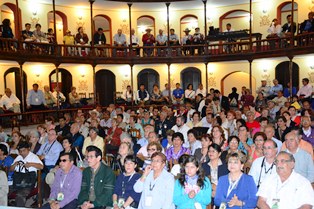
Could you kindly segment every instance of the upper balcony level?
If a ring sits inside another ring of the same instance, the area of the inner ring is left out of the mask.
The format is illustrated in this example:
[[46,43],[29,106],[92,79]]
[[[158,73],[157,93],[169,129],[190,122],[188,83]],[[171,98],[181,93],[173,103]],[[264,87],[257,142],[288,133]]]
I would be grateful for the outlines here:
[[21,64],[25,62],[35,62],[52,63],[57,66],[63,63],[71,63],[90,64],[94,66],[101,64],[130,64],[128,65],[161,63],[165,64],[182,63],[205,63],[238,60],[246,60],[251,61],[262,58],[279,57],[287,57],[291,59],[297,55],[314,53],[314,33],[308,33],[297,35],[293,37],[275,38],[269,38],[263,39],[261,34],[257,33],[243,37],[234,38],[232,41],[220,40],[211,41],[211,37],[207,37],[207,41],[201,44],[163,46],[114,47],[109,45],[70,45],[50,44],[44,41],[40,42],[32,40],[20,41],[13,39],[8,39],[0,38],[0,60],[6,60],[15,61]]

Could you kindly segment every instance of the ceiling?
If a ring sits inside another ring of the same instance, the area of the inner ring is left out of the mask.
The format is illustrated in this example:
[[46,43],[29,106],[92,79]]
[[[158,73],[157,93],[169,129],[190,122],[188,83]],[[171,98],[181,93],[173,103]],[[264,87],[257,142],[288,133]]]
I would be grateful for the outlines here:
[[[123,2],[119,2],[106,0],[96,0],[93,6],[96,9],[116,10],[123,9],[128,9],[127,3]],[[170,10],[186,10],[187,8],[192,9],[202,9],[204,5],[201,0],[189,0],[191,1],[174,2],[170,4]],[[132,11],[158,11],[165,10],[166,7],[164,2],[160,0],[160,3],[133,3],[132,7]],[[225,6],[232,5],[249,3],[249,0],[207,0],[207,5],[211,7]],[[55,0],[56,5],[65,6],[72,6],[76,7],[76,6],[89,8],[89,0]],[[37,3],[52,4],[52,0],[23,0],[28,1],[33,3]],[[253,2],[261,1],[263,0],[253,0]]]

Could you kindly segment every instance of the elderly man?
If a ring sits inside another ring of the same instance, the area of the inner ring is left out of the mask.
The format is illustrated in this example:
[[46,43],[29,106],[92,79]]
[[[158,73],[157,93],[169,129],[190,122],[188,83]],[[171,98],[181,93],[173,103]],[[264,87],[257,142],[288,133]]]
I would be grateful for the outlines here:
[[171,123],[167,118],[167,113],[165,112],[161,112],[160,115],[160,120],[157,120],[155,123],[155,132],[160,136],[163,138],[166,138],[167,137],[166,132],[167,130],[172,128],[173,125]]
[[80,192],[82,177],[82,173],[79,168],[74,165],[75,158],[69,153],[63,153],[60,157],[60,162],[59,164],[60,168],[56,172],[54,181],[51,187],[51,192],[49,198],[49,203],[45,204],[41,209],[65,209],[76,208],[78,203],[77,202],[78,196]]
[[258,188],[264,180],[268,177],[276,174],[276,166],[274,162],[277,154],[277,144],[272,140],[266,140],[263,146],[263,152],[264,156],[260,157],[255,160],[254,160],[249,173],[253,178]]
[[112,207],[113,202],[112,201],[112,195],[114,190],[115,176],[111,168],[107,166],[102,163],[102,153],[100,149],[94,146],[87,146],[87,156],[86,156],[88,163],[89,167],[84,169],[83,174],[82,183],[80,193],[78,199],[78,203],[81,207],[81,209],[100,208]]
[[34,88],[28,91],[26,101],[27,105],[27,109],[29,109],[29,111],[43,110],[46,109],[47,106],[46,101],[44,95],[42,91],[38,89],[39,87],[39,85],[35,83],[32,87]]
[[[13,185],[13,189],[16,190],[17,194],[16,201],[16,206],[19,207],[25,207],[26,198],[32,189],[36,182],[37,169],[38,170],[40,170],[44,168],[43,164],[39,157],[30,151],[30,144],[24,141],[20,142],[17,148],[19,150],[19,154],[15,159],[13,163],[10,168],[11,171],[15,171],[16,172],[13,178],[14,183]],[[22,181],[18,182],[18,174],[16,173],[27,173],[28,176],[31,177],[32,182],[26,182],[32,185],[30,186],[32,187],[27,186],[25,187],[21,187],[18,185],[22,184]]]
[[82,149],[84,142],[84,136],[79,132],[80,130],[80,125],[77,123],[73,123],[71,126],[70,131],[73,143],[73,147],[78,147],[78,148],[81,153]]
[[280,84],[279,83],[277,79],[274,79],[273,82],[274,86],[271,87],[269,93],[268,99],[272,99],[276,97],[278,95],[278,91],[283,91],[283,86]]
[[293,170],[296,163],[293,155],[285,152],[280,152],[275,160],[276,168],[276,174],[266,179],[261,185],[257,193],[258,199],[257,207],[263,209],[279,208],[282,209],[311,209],[314,205],[314,192],[309,181],[301,175],[297,173]]
[[[159,29],[159,33],[156,37],[156,46],[163,47],[165,47],[167,44],[167,36],[163,34],[163,30],[161,29]],[[157,55],[159,56],[163,56],[161,55],[165,56],[164,52],[165,50],[165,48],[157,48]],[[160,53],[163,52],[163,54]]]
[[300,143],[298,135],[294,132],[289,132],[285,137],[285,141],[287,149],[285,151],[293,155],[295,159],[295,165],[294,170],[306,178],[312,183],[314,183],[314,166],[313,161],[311,155],[299,147],[299,143]]
[[20,113],[20,100],[13,94],[12,93],[11,89],[7,88],[5,90],[5,95],[2,96],[0,100],[0,109],[2,108],[4,110],[13,111],[15,113]]
[[113,51],[113,56],[116,56],[117,49],[119,51],[124,50],[124,53],[126,56],[126,52],[127,48],[126,50],[127,42],[126,35],[122,33],[122,29],[118,29],[117,34],[114,35],[113,38],[114,43],[113,44],[114,47],[125,47],[125,49],[114,48]]
[[277,145],[276,147],[278,148],[277,151],[278,149],[277,154],[278,154],[282,147],[283,143],[281,141],[274,137],[275,135],[275,130],[274,126],[270,125],[266,125],[264,129],[264,133],[266,134],[268,140],[273,140]]
[[50,90],[50,87],[47,85],[45,85],[44,88],[44,95],[46,103],[49,108],[51,108],[56,105],[57,101],[56,98],[55,98]]
[[193,40],[193,36],[190,34],[188,33],[192,30],[189,30],[189,28],[185,28],[185,30],[183,32],[185,33],[181,41],[181,43],[183,47],[183,49],[184,55],[191,54],[192,54],[192,48],[189,46],[187,45],[191,45]]
[[60,90],[60,87],[58,86],[56,86],[54,92],[52,94],[56,102],[59,102],[60,107],[62,108],[66,108],[68,105],[64,102],[66,101],[66,97],[64,95]]

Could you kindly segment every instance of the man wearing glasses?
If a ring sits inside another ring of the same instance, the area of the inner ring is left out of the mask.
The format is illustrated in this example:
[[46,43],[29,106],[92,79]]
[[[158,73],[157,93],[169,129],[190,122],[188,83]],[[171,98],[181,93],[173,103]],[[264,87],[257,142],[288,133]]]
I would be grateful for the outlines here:
[[270,177],[266,179],[261,185],[257,194],[258,198],[258,202],[257,204],[258,208],[265,209],[277,208],[278,209],[311,209],[314,205],[314,192],[309,181],[304,177],[293,170],[296,163],[294,158],[292,154],[285,152],[281,151],[278,155],[275,160],[276,168],[276,175]]
[[258,188],[259,188],[260,184],[266,179],[266,177],[275,175],[276,173],[276,165],[274,165],[274,161],[276,157],[277,153],[277,144],[272,140],[266,140],[263,146],[263,152],[264,156],[260,157],[255,160],[254,160],[249,173],[253,178]]
[[95,146],[89,146],[86,148],[87,152],[86,156],[88,163],[89,167],[85,168],[83,172],[83,175],[81,189],[78,199],[78,203],[82,209],[97,208],[104,208],[107,206],[113,206],[112,198],[115,182],[115,176],[112,170],[107,166],[102,163],[102,151]]
[[82,179],[82,173],[79,168],[74,165],[74,156],[69,153],[63,153],[60,157],[60,161],[59,165],[60,167],[56,172],[54,181],[51,188],[51,191],[48,203],[43,206],[42,209],[48,209],[73,208],[77,208],[77,199],[80,192],[81,183]]

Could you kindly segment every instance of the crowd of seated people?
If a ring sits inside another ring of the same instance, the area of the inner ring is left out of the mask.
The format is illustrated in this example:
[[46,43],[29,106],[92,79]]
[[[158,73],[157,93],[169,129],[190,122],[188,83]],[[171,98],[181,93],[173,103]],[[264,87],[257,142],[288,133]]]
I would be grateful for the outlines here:
[[[270,87],[263,81],[257,91],[259,95],[256,101],[249,89],[243,87],[241,96],[235,87],[228,97],[222,95],[218,89],[212,89],[208,95],[203,96],[201,83],[196,98],[192,98],[193,89],[190,84],[185,93],[178,84],[173,94],[174,105],[129,107],[110,105],[106,108],[99,106],[88,112],[78,109],[75,115],[66,114],[58,119],[58,125],[53,117],[47,117],[45,123],[23,135],[17,126],[7,135],[0,126],[0,164],[7,173],[0,181],[1,192],[0,203],[24,207],[27,199],[36,182],[36,170],[41,170],[42,190],[44,202],[43,208],[75,208],[79,205],[82,209],[112,207],[116,209],[125,208],[131,209],[136,208],[204,208],[208,207],[225,208],[314,208],[314,166],[313,162],[314,136],[314,118],[311,106],[312,87],[308,79],[304,77],[303,85],[295,95],[284,100],[282,85],[274,79],[274,86]],[[38,103],[44,99],[44,92],[39,94],[36,84],[29,98],[36,103],[30,103],[30,108],[40,108],[48,103]],[[139,93],[142,102],[150,101],[145,99],[150,94],[142,87]],[[257,107],[261,100],[265,100],[264,105]],[[236,98],[236,105],[230,104]],[[28,184],[21,184],[22,179]],[[161,91],[155,88],[154,93]]]
[[[184,55],[204,54],[205,50],[204,46],[197,46],[206,44],[206,36],[200,32],[200,28],[196,26],[194,34],[188,34],[192,31],[187,27],[184,31],[184,36],[180,39],[173,28],[170,29],[170,34],[166,35],[162,29],[159,29],[158,33],[155,38],[151,28],[147,28],[141,38],[137,36],[134,29],[131,29],[131,44],[129,36],[123,34],[122,29],[118,29],[117,33],[113,37],[112,56],[126,56],[130,46],[132,49],[129,53],[135,56],[140,56],[139,38],[143,41],[143,56],[164,56],[169,55],[173,56]],[[314,32],[313,12],[309,12],[308,19],[299,24],[292,22],[292,17],[289,13],[287,17],[287,22],[282,25],[279,24],[278,19],[274,18],[268,29],[266,38],[269,39],[270,48],[273,49],[277,46],[280,47],[287,47],[290,43],[289,39],[294,33],[303,34]],[[31,23],[25,23],[25,30],[21,31],[24,49],[38,50],[40,53],[55,54],[54,44],[56,44],[55,34],[52,28],[49,28],[47,32],[41,31],[41,25],[37,23],[34,31],[31,31]],[[84,31],[83,27],[78,27],[77,33],[73,36],[68,29],[65,33],[63,38],[64,50],[64,54],[68,56],[87,56],[90,52],[92,42],[88,35]],[[95,48],[94,54],[98,56],[109,56],[109,51],[103,47],[108,47],[105,34],[103,28],[98,28],[93,35],[94,40],[93,44]],[[0,38],[9,38],[13,40],[14,36],[9,19],[4,19],[0,28]],[[224,48],[225,53],[231,53],[234,49],[234,44],[229,43],[236,43],[236,39],[226,37]],[[229,22],[223,32],[226,33],[235,31]],[[3,47],[17,50],[18,42],[10,42],[10,46]],[[303,44],[309,40],[303,39],[298,41],[298,44]],[[284,37],[283,41],[273,40]],[[172,49],[167,49],[169,45]],[[31,44],[33,43],[40,43],[38,44]]]

